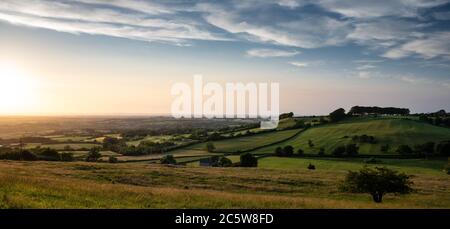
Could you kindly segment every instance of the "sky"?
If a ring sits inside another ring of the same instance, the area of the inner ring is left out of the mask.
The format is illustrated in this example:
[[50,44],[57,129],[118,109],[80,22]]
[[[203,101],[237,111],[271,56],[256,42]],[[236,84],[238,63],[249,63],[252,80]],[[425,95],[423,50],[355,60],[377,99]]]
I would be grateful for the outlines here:
[[178,82],[192,83],[193,74],[201,74],[206,82],[280,82],[280,107],[283,112],[293,111],[298,115],[327,114],[340,107],[347,109],[355,105],[408,107],[413,112],[432,112],[441,109],[450,110],[450,0],[314,0],[240,0],[219,1],[185,0],[149,1],[139,0],[1,0],[0,5],[0,115],[139,114],[168,114],[174,97],[170,93],[171,85]]

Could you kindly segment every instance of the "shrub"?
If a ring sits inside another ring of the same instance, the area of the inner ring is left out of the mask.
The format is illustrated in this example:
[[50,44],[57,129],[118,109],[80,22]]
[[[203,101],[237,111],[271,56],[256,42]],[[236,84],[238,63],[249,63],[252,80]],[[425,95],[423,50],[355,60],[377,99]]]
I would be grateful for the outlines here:
[[314,145],[312,141],[313,140],[308,140],[308,145],[310,148],[314,147]]
[[303,156],[304,155],[304,151],[302,149],[298,149],[297,152],[299,156]]
[[99,147],[95,147],[90,149],[88,154],[86,158],[86,161],[89,162],[94,162],[98,161],[98,160],[101,156],[100,152],[100,148]]
[[216,148],[214,144],[211,142],[207,142],[206,145],[206,150],[209,152],[214,152]]
[[397,147],[396,153],[397,153],[401,155],[410,155],[414,152],[413,151],[408,145],[401,145]]
[[310,170],[315,170],[315,165],[314,165],[310,163],[309,164],[307,168]]
[[284,155],[284,152],[282,148],[281,147],[277,147],[275,150],[275,155],[280,157]]
[[174,155],[166,155],[164,156],[160,159],[160,163],[163,164],[173,164],[173,165],[177,163],[174,157],[172,156]]
[[349,171],[343,184],[341,186],[341,190],[346,191],[358,193],[369,193],[372,197],[375,203],[381,203],[384,195],[388,193],[405,194],[410,193],[412,190],[411,185],[414,184],[410,180],[411,176],[391,170],[387,168],[381,168],[377,167],[373,169],[366,167],[357,172]]
[[60,161],[61,159],[61,155],[55,149],[47,148],[42,148],[37,151],[37,152],[41,159],[42,158],[43,160],[54,161]]
[[231,160],[225,157],[221,157],[218,162],[218,166],[221,167],[231,167],[233,163],[232,162]]
[[115,157],[113,156],[111,156],[108,158],[108,162],[111,163],[117,163],[118,161],[119,160]]
[[257,158],[250,153],[245,153],[241,155],[240,156],[240,166],[243,167],[257,167]]

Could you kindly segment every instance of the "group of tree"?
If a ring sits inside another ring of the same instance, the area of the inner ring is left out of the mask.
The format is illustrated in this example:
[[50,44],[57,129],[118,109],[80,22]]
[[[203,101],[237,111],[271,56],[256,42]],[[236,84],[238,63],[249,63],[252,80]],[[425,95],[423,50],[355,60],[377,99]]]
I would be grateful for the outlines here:
[[[419,117],[419,121],[425,122],[433,125],[445,127],[450,128],[450,116],[445,113],[445,111],[441,111],[443,112],[439,112],[428,114],[421,114]],[[443,113],[445,115],[440,115]]]
[[355,144],[348,144],[346,145],[342,145],[337,147],[333,149],[332,154],[333,155],[338,157],[349,156],[347,157],[355,156],[359,154],[359,147]]
[[384,115],[409,115],[411,111],[407,108],[386,107],[379,107],[375,106],[371,107],[361,106],[353,106],[348,113],[348,115],[354,116],[355,115],[365,115],[369,114]]
[[290,157],[294,155],[294,148],[290,145],[288,145],[284,147],[277,147],[275,150],[275,155],[279,157]]
[[249,153],[245,153],[240,155],[240,159],[239,166],[242,167],[257,167],[258,165],[258,161],[257,159],[253,154]]
[[421,144],[417,144],[413,146],[415,147],[411,147],[408,145],[399,145],[397,149],[396,148],[396,153],[400,154],[401,155],[414,155],[423,157],[436,156],[450,156],[450,141],[442,141],[436,145],[434,142],[428,142]]
[[338,122],[346,118],[347,116],[344,109],[342,108],[340,108],[330,113],[329,116],[330,122]]
[[74,161],[73,153],[59,152],[55,149],[47,148],[21,149],[3,148],[0,152],[0,159],[7,160],[11,160],[34,161],[39,160],[46,161]]
[[288,112],[290,113],[283,113],[279,115],[279,118],[280,120],[288,118],[293,118],[294,114],[293,112]]

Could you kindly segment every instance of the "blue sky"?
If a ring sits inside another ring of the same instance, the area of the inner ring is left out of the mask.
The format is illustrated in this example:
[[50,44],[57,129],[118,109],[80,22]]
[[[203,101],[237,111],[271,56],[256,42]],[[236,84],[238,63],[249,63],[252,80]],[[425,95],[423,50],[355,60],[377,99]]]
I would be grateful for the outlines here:
[[[79,0],[67,1],[25,0],[21,1],[3,0],[0,4],[0,60],[8,59],[25,69],[41,84],[37,90],[41,98],[35,106],[13,112],[61,114],[72,113],[168,113],[170,105],[170,84],[179,81],[190,81],[193,74],[202,74],[210,81],[277,81],[281,83],[282,110],[305,114],[323,114],[339,107],[349,108],[354,105],[368,105],[409,107],[415,112],[430,112],[441,108],[450,109],[450,0],[392,0],[386,1],[352,0],[345,1],[325,0],[209,1]],[[96,97],[72,95],[78,90],[95,89]],[[92,84],[110,86],[93,88]],[[145,89],[157,85],[157,90]],[[112,91],[124,91],[118,94]]]

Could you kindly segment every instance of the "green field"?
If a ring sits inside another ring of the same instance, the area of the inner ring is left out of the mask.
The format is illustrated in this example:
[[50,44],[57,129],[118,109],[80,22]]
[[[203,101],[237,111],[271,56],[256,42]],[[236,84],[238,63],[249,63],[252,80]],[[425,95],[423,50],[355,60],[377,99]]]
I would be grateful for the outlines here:
[[[276,142],[281,141],[290,137],[291,137],[300,131],[298,128],[293,130],[280,131],[264,133],[256,134],[251,136],[247,136],[217,141],[213,141],[214,146],[216,147],[216,151],[221,152],[237,152],[238,150],[243,151],[253,149],[253,148],[262,146]],[[206,150],[206,143],[200,143],[202,144],[197,144],[187,147],[189,149],[202,150]]]
[[[275,148],[279,146],[292,145],[296,150],[300,148],[307,153],[317,153],[322,146],[329,155],[335,147],[341,145],[352,143],[351,137],[355,135],[362,135],[364,134],[374,136],[377,142],[376,144],[362,143],[364,144],[358,144],[360,148],[360,154],[381,154],[380,147],[385,144],[389,144],[390,148],[389,154],[395,154],[395,150],[399,145],[404,144],[412,146],[416,144],[424,143],[430,141],[437,143],[444,140],[450,140],[450,129],[436,126],[411,120],[396,118],[382,119],[384,118],[376,119],[364,118],[366,119],[355,119],[336,124],[329,124],[309,129],[292,139],[281,144],[269,147],[255,151],[255,153],[273,153]],[[313,141],[314,147],[308,147],[308,140]]]

